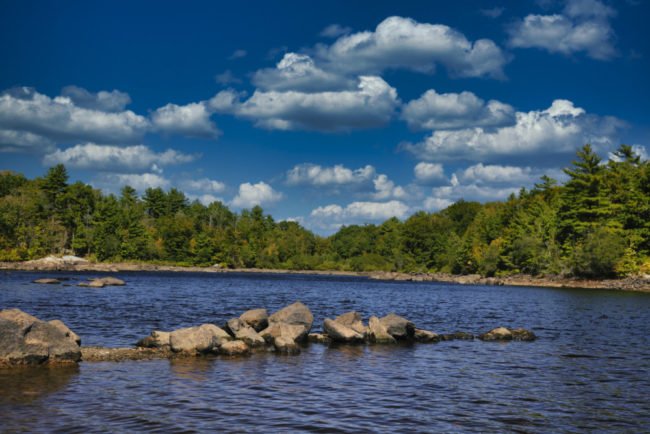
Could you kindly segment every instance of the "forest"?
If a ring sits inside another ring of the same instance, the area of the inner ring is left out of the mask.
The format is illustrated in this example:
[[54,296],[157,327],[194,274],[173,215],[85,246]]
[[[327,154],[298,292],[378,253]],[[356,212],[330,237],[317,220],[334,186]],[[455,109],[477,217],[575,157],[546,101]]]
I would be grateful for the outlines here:
[[326,270],[478,273],[487,276],[502,276],[516,274],[612,277],[650,271],[650,163],[639,158],[628,145],[621,145],[606,163],[588,144],[577,151],[576,158],[565,171],[568,180],[562,185],[545,175],[530,191],[524,188],[504,201],[484,204],[461,200],[438,212],[418,212],[403,221],[393,218],[378,225],[370,224],[345,226],[329,237],[318,236],[293,221],[276,221],[259,206],[236,213],[218,201],[206,206],[197,201],[192,202],[178,189],[148,188],[141,197],[129,186],[122,188],[120,195],[106,194],[81,182],[69,183],[66,169],[62,164],[50,168],[44,176],[32,179],[11,171],[0,171],[0,261],[24,261],[52,254],[73,254],[95,261],[117,262],[122,261],[239,268]]

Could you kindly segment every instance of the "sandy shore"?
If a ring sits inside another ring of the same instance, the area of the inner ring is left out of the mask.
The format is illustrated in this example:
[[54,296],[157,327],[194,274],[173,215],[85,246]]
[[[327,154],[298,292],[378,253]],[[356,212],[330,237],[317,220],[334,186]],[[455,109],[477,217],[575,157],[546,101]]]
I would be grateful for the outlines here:
[[518,275],[498,278],[475,275],[454,275],[442,273],[414,273],[380,272],[329,271],[315,270],[286,270],[250,268],[244,269],[227,269],[216,267],[193,267],[132,263],[102,263],[57,261],[47,258],[43,260],[20,262],[0,262],[0,270],[45,271],[84,271],[113,273],[122,272],[192,272],[215,273],[258,273],[345,276],[365,277],[376,280],[415,282],[440,282],[460,284],[475,284],[501,286],[529,286],[538,287],[604,289],[644,292],[650,292],[650,276],[638,276],[621,279],[581,279],[552,276],[541,277],[526,275]]

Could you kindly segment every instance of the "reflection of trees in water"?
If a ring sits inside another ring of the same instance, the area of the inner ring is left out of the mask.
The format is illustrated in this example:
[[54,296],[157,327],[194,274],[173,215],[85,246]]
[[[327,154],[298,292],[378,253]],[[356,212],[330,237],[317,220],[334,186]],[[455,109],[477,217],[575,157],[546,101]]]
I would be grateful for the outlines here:
[[20,368],[0,369],[0,404],[20,404],[29,403],[47,395],[54,393],[66,387],[69,383],[79,372],[79,367],[75,365],[69,366],[43,367],[28,367]]

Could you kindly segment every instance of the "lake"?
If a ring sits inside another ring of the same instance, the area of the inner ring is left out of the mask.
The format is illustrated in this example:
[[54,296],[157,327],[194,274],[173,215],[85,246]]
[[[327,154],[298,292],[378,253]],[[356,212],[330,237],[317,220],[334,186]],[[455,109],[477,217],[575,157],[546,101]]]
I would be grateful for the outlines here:
[[[122,362],[82,363],[75,368],[0,370],[0,431],[9,432],[285,432],[537,432],[648,431],[650,426],[650,294],[592,290],[473,286],[432,283],[384,282],[360,278],[299,275],[179,273],[112,273],[128,282],[126,286],[97,289],[76,287],[75,282],[100,273],[59,273],[3,272],[0,276],[0,308],[16,307],[45,320],[59,318],[81,337],[83,345],[129,346],[155,329],[168,330],[204,323],[221,324],[249,309],[263,307],[272,312],[299,299],[311,308],[315,318],[313,331],[321,330],[323,319],[355,309],[367,318],[393,312],[411,319],[417,327],[441,333],[459,331],[479,333],[498,326],[527,328],[537,333],[538,341],[501,343],[469,341],[390,346],[325,346],[311,343],[297,357],[262,353],[243,359],[207,358]],[[48,276],[69,277],[70,286],[31,284],[32,279]]]

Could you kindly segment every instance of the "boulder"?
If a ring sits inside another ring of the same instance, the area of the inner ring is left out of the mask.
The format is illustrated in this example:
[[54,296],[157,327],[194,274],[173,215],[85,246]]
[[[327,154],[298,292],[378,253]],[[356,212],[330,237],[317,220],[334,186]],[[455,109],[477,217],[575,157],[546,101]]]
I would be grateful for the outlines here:
[[288,354],[292,355],[299,354],[301,350],[298,344],[293,340],[287,337],[283,336],[278,336],[274,341],[274,345],[276,352],[283,354]]
[[250,354],[250,349],[248,345],[244,341],[240,340],[234,340],[232,341],[224,342],[219,348],[219,354],[230,356],[242,356]]
[[148,348],[169,348],[171,344],[170,345],[170,340],[171,332],[159,331],[155,330],[148,336],[144,338],[139,340],[136,344],[137,347]]
[[308,341],[312,343],[327,344],[328,344],[332,341],[328,335],[319,333],[310,333],[308,336]]
[[308,333],[304,326],[300,325],[294,325],[283,323],[272,323],[266,329],[262,330],[259,334],[267,343],[274,344],[277,338],[282,337],[295,341],[301,341],[305,339]]
[[263,309],[257,309],[249,310],[243,313],[240,318],[257,332],[259,332],[267,327],[269,323],[267,310],[262,308]]
[[440,339],[440,340],[444,341],[459,340],[473,340],[475,336],[471,334],[466,332],[454,332],[452,333],[439,335]]
[[235,318],[228,321],[227,326],[231,333],[236,339],[244,341],[248,346],[253,347],[265,346],[265,340],[251,327],[245,322],[239,318]]
[[429,331],[415,328],[414,338],[417,342],[426,343],[432,343],[440,341],[440,337],[436,333]]
[[81,343],[81,340],[79,336],[70,329],[61,321],[57,319],[53,320],[47,322],[52,325],[61,331],[70,339],[78,345],[82,344]]
[[364,341],[364,336],[360,334],[354,330],[333,320],[326,318],[324,321],[323,326],[324,330],[333,342],[354,343],[358,343]]
[[203,324],[203,325],[179,329],[170,333],[170,344],[172,351],[176,352],[197,353],[204,353],[214,351],[225,342],[232,339],[229,334],[222,329],[212,324]]
[[42,284],[59,284],[62,282],[58,279],[54,278],[40,278],[32,281],[33,283]]
[[379,320],[386,328],[389,334],[398,340],[412,339],[415,332],[415,325],[410,321],[393,313],[392,313],[383,317]]
[[371,316],[369,320],[368,333],[368,338],[370,342],[380,344],[389,344],[396,343],[395,338],[389,334],[387,329],[381,321],[375,316]]
[[47,364],[58,364],[77,363],[81,357],[80,347],[75,341],[73,332],[62,323],[58,325],[42,321],[35,317],[17,309],[0,310],[0,366]]
[[520,341],[533,341],[537,339],[536,335],[531,331],[521,328],[511,329],[512,337],[513,335],[513,340]]
[[127,283],[124,280],[117,278],[109,276],[108,277],[104,277],[96,279],[93,280],[102,282],[105,286],[123,286]]
[[513,339],[513,335],[511,331],[507,328],[503,327],[499,327],[489,331],[486,333],[479,335],[479,339],[486,341],[508,341]]
[[95,279],[88,282],[82,282],[77,285],[80,287],[100,288],[102,288],[106,286],[102,281],[98,279]]
[[336,317],[334,321],[347,327],[353,330],[361,335],[365,337],[367,331],[367,327],[363,324],[361,315],[355,311],[351,311]]
[[283,323],[293,325],[300,325],[304,327],[306,331],[305,336],[310,330],[313,324],[313,316],[309,308],[302,303],[298,301],[276,312],[270,316],[268,320],[270,325],[276,323]]

